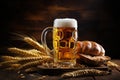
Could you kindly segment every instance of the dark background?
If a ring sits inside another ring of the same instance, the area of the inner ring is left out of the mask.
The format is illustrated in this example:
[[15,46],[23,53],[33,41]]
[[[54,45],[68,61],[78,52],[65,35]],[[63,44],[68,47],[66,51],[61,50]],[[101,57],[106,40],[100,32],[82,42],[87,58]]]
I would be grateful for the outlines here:
[[91,40],[96,42],[102,45],[107,53],[105,54],[113,58],[120,58],[119,47],[119,32],[120,30],[118,29],[120,25],[119,3],[117,1],[113,0],[3,0],[1,1],[0,2],[0,49],[1,54],[4,54],[6,50],[7,47],[15,46],[20,47],[25,47],[23,42],[19,42],[12,34],[13,33],[19,33],[28,35],[34,37],[40,42],[40,38],[42,30],[46,27],[54,25],[53,24],[53,20],[56,18],[64,18],[68,17],[77,19],[78,23],[79,40]]

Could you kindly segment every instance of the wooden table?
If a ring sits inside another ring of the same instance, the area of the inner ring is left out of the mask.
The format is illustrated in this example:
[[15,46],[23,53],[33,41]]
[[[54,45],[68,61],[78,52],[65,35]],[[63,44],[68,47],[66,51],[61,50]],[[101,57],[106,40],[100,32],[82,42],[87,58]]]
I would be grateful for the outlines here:
[[[42,75],[38,73],[28,73],[30,74],[24,73],[20,73],[13,71],[5,71],[1,70],[0,73],[0,80],[120,80],[120,71],[119,71],[115,69],[116,70],[112,70],[112,74],[104,76],[96,76],[82,77],[73,78],[63,79],[60,78],[60,75]],[[120,65],[120,60],[114,60],[116,59],[112,60],[114,62]]]

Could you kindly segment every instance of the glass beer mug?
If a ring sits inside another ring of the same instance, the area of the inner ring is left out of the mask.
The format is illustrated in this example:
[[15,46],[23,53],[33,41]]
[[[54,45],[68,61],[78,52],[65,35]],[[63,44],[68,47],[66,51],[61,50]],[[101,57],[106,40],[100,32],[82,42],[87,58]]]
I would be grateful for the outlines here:
[[65,65],[63,64],[68,65],[72,65],[72,66],[76,64],[76,57],[75,59],[76,49],[75,51],[76,47],[76,44],[78,36],[77,31],[77,20],[72,18],[61,18],[63,19],[59,18],[61,19],[55,19],[54,22],[53,27],[48,27],[43,30],[41,37],[41,41],[44,46],[45,48],[46,46],[46,52],[48,48],[46,42],[47,44],[46,39],[47,36],[46,35],[49,30],[52,30],[53,32],[53,36],[52,34],[53,40],[53,45],[54,61],[55,63],[59,63]]

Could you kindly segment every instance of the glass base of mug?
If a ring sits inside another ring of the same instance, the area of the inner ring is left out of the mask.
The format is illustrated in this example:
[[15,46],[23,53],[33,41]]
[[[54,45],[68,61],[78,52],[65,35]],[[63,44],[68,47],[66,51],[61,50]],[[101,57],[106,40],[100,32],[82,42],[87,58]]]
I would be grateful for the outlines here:
[[76,60],[69,61],[59,60],[54,62],[56,63],[60,66],[58,67],[65,68],[73,68],[76,64]]

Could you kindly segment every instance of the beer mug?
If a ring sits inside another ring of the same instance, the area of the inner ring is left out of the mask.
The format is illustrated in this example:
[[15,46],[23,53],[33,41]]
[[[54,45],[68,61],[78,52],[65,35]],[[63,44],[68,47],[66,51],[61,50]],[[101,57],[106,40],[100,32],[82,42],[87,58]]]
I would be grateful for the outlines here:
[[54,22],[53,27],[48,27],[43,30],[41,37],[41,41],[44,46],[45,48],[46,46],[46,50],[48,53],[47,49],[48,51],[48,47],[46,43],[47,43],[46,40],[47,35],[46,37],[46,35],[49,30],[53,31],[53,36],[52,34],[53,42],[53,48],[54,62],[57,63],[68,65],[72,65],[72,66],[76,64],[76,57],[75,59],[76,49],[75,51],[76,47],[76,44],[78,36],[77,29],[77,20],[72,18],[58,18],[60,19],[55,19]]

